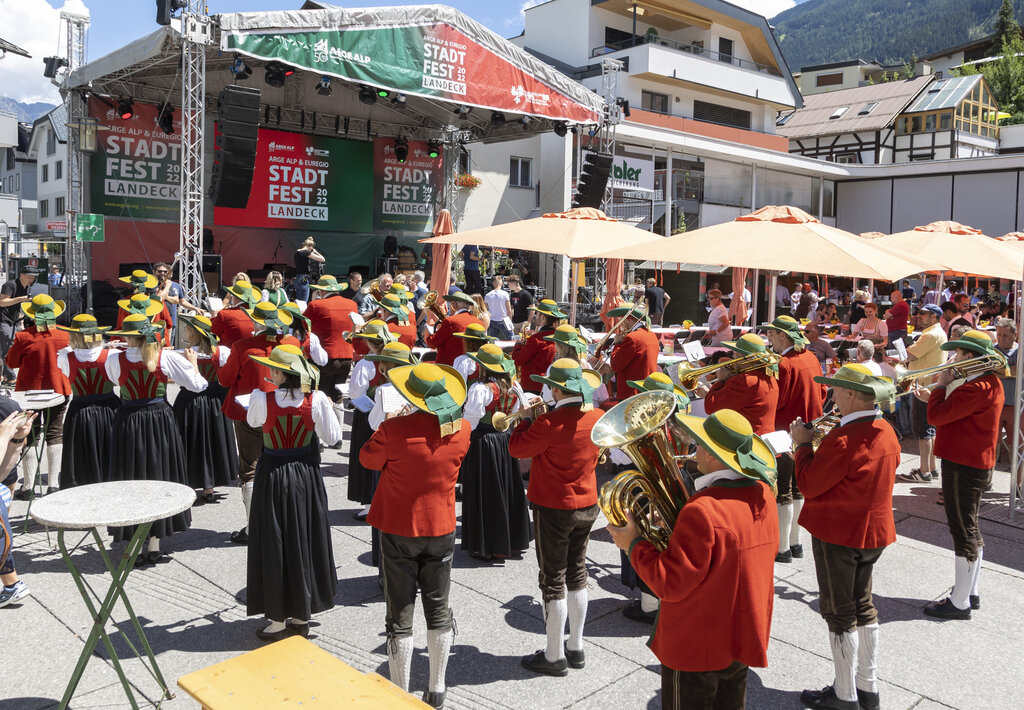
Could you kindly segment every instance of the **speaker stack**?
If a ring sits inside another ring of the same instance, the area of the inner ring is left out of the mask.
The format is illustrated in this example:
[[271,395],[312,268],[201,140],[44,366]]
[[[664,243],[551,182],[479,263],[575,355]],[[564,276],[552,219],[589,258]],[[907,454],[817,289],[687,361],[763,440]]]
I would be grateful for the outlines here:
[[258,139],[261,92],[257,89],[232,85],[225,88],[220,94],[218,101],[218,118],[216,124],[214,159],[210,191],[214,207],[243,208],[247,205],[252,184]]

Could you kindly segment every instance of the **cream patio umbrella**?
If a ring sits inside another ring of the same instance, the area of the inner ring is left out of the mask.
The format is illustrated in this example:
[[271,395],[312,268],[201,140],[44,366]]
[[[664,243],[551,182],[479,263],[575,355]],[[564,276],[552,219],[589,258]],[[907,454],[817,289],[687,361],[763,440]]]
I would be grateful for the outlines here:
[[1024,251],[1008,243],[984,236],[980,230],[953,221],[938,221],[909,230],[868,240],[872,246],[880,245],[905,254],[927,258],[942,265],[939,269],[928,269],[928,271],[939,271],[940,275],[953,274],[1005,279],[1020,280],[1024,267]]

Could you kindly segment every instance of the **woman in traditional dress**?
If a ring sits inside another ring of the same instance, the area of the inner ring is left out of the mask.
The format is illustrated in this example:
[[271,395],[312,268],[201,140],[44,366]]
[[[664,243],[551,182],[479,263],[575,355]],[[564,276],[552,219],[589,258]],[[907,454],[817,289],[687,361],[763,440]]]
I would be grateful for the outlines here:
[[479,370],[476,360],[469,356],[478,351],[482,345],[494,342],[497,338],[487,335],[486,326],[479,323],[471,323],[466,326],[466,330],[460,333],[454,333],[454,337],[463,338],[464,354],[457,357],[452,365],[462,376],[468,387],[479,377]]
[[267,274],[262,293],[262,300],[269,302],[280,308],[289,300],[283,284],[283,275],[278,271],[271,271]]

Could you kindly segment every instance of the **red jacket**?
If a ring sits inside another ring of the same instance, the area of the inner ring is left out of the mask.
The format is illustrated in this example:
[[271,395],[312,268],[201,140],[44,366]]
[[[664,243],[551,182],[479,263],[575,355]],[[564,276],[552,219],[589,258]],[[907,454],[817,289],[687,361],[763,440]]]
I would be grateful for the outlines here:
[[271,392],[278,388],[269,380],[270,372],[269,368],[251,359],[248,355],[255,355],[265,357],[279,344],[289,344],[301,347],[299,341],[292,336],[273,335],[261,333],[237,341],[231,350],[227,360],[219,372],[219,383],[228,389],[222,408],[225,415],[230,419],[237,421],[246,421],[246,410],[234,400],[236,396],[249,394],[256,390]]
[[366,469],[382,471],[367,520],[370,525],[385,533],[410,537],[432,537],[450,534],[456,529],[455,490],[460,466],[470,446],[471,428],[468,420],[462,419],[460,431],[442,438],[437,416],[417,410],[412,414],[385,420],[359,451],[359,461]]
[[345,331],[352,331],[353,325],[349,313],[358,313],[358,307],[355,302],[341,296],[336,295],[322,298],[311,301],[304,312],[304,316],[311,321],[311,329],[319,338],[322,346],[330,359],[351,359],[353,355],[353,346],[342,337]]
[[427,346],[436,349],[436,363],[451,366],[459,355],[464,354],[464,339],[454,337],[454,333],[464,333],[469,324],[478,324],[482,326],[482,322],[468,311],[462,311],[446,318],[438,325],[434,333],[427,336],[425,340]]
[[774,424],[775,430],[788,430],[792,422],[799,417],[806,423],[820,417],[823,412],[823,404],[827,390],[826,386],[815,382],[813,378],[821,375],[821,367],[815,355],[808,349],[798,352],[791,348],[780,360],[778,383],[779,392]]
[[900,462],[901,447],[891,425],[879,416],[856,419],[844,426],[834,428],[822,441],[816,453],[809,445],[797,447],[795,455],[796,477],[805,502],[798,522],[815,537],[826,542],[853,548],[870,549],[886,546],[897,541],[892,510],[892,495],[896,470]]
[[610,359],[611,368],[615,374],[616,386],[616,399],[621,401],[639,392],[628,385],[629,380],[643,381],[646,377],[658,370],[657,360],[660,347],[658,337],[645,327],[641,327],[626,334],[620,343],[614,347]]
[[750,423],[755,434],[762,435],[775,431],[775,418],[779,395],[778,380],[762,370],[753,372],[735,374],[724,382],[717,381],[712,385],[705,398],[705,412],[709,415],[722,409],[732,409],[743,415]]
[[997,452],[1000,413],[1004,402],[1004,392],[997,374],[989,373],[973,380],[967,381],[957,387],[947,396],[946,388],[939,387],[934,390],[928,402],[927,411],[928,423],[936,427],[934,455],[973,468],[988,469],[994,468]]
[[[164,346],[171,346],[171,338],[172,322],[170,314],[166,304],[164,302],[161,312],[151,319],[154,324],[161,323],[165,324],[162,338]],[[130,313],[124,309],[119,307],[116,329],[121,329],[124,320]]]
[[591,442],[591,430],[604,413],[596,409],[584,412],[575,404],[569,403],[541,415],[532,423],[523,420],[512,433],[509,444],[509,453],[516,458],[533,458],[527,496],[530,501],[543,507],[567,510],[584,508],[596,504],[598,499],[595,468],[599,455],[599,448]]
[[779,545],[778,517],[774,497],[766,484],[728,480],[713,484],[695,495],[683,506],[676,521],[668,548],[660,554],[651,543],[641,540],[630,548],[631,565],[662,603],[650,647],[663,666],[680,671],[709,671],[725,669],[735,660],[754,667],[766,667],[774,594],[774,560]]
[[391,317],[386,322],[391,333],[398,335],[399,342],[411,348],[415,346],[418,338],[416,323],[410,320],[406,325],[400,325],[395,317]]
[[220,338],[219,344],[231,347],[242,338],[251,337],[254,333],[254,323],[245,310],[241,307],[230,307],[220,310],[212,320],[212,332]]
[[67,332],[54,329],[39,333],[34,324],[17,333],[6,357],[6,363],[10,369],[18,369],[15,391],[53,389],[57,394],[66,395],[71,394],[70,382],[57,366],[57,351],[69,346],[69,336]]
[[531,375],[545,375],[548,369],[556,358],[556,347],[554,343],[543,339],[556,331],[553,327],[545,327],[532,335],[524,341],[517,342],[513,348],[511,356],[520,372],[520,383],[524,391],[538,393],[542,392],[543,385],[532,380]]

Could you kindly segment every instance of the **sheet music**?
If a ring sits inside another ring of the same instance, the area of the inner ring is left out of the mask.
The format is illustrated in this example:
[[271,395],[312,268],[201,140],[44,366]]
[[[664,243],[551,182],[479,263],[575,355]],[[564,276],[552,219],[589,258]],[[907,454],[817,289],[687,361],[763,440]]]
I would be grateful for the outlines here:
[[906,361],[909,356],[905,345],[902,339],[898,339],[894,342],[894,346],[898,353],[899,359],[902,361]]
[[706,355],[703,347],[699,340],[694,340],[683,344],[683,352],[689,362],[695,363],[703,359]]
[[223,301],[218,297],[213,296],[209,296],[207,300],[210,307],[210,311],[214,314],[223,309]]
[[367,396],[364,395],[352,401],[353,406],[363,413],[368,413],[373,409],[374,401]]
[[779,430],[760,436],[776,456],[791,452],[792,450],[792,439],[789,432],[784,430]]
[[352,322],[353,326],[360,328],[364,326],[366,322],[364,318],[359,314],[355,312],[350,312],[349,316]]
[[405,407],[408,402],[394,386],[385,386],[376,390],[381,393],[382,407],[385,413],[390,413],[398,411]]
[[509,316],[505,316],[502,320],[502,322],[511,334],[514,330],[514,324]]
[[252,394],[236,395],[235,400],[243,409],[248,410],[250,403],[251,395]]
[[584,326],[579,326],[578,330],[581,336],[589,343],[595,342],[596,338],[594,331]]

